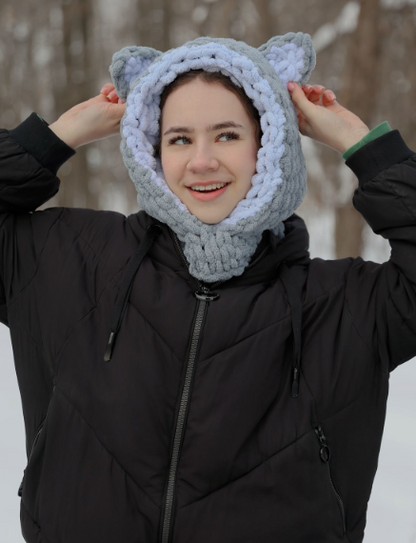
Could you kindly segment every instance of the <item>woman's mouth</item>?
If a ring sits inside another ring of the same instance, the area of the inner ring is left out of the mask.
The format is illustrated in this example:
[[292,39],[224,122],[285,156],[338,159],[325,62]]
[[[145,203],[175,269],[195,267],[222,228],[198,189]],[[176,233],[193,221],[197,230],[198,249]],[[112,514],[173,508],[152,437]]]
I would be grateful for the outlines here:
[[[222,183],[216,183],[218,184],[213,183],[212,185],[202,186],[202,185],[198,187],[197,185],[192,188],[191,187],[187,187],[188,190],[195,199],[202,201],[209,201],[215,199],[224,193],[229,183],[224,184]],[[225,186],[218,187],[223,184]]]

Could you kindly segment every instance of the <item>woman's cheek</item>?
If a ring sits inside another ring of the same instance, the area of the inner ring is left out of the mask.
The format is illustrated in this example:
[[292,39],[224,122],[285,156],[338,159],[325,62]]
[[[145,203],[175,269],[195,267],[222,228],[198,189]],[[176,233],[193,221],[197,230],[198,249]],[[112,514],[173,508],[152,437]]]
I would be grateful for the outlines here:
[[171,189],[171,180],[173,173],[173,169],[172,158],[170,157],[168,152],[164,152],[162,156],[161,161],[162,168],[166,182]]
[[251,173],[252,176],[256,171],[257,158],[258,148],[257,146],[251,145],[246,149],[243,155],[244,159],[240,162],[244,164],[244,168],[247,173]]

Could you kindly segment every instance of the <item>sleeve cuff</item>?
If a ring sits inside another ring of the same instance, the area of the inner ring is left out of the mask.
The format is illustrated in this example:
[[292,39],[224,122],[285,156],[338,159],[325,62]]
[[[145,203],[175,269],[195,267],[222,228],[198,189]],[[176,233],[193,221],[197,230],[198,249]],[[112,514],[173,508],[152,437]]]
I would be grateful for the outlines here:
[[371,141],[356,151],[347,159],[346,164],[353,172],[358,179],[360,186],[372,179],[381,172],[389,168],[406,160],[416,153],[408,148],[399,131],[395,129],[390,131]]
[[48,169],[55,175],[60,167],[77,152],[64,142],[48,127],[48,123],[37,114],[34,111],[28,118],[15,128],[8,131],[9,135],[37,160],[42,166]]
[[342,154],[343,159],[346,160],[356,151],[371,141],[392,130],[388,122],[385,121],[374,128],[367,134],[358,142],[348,149]]

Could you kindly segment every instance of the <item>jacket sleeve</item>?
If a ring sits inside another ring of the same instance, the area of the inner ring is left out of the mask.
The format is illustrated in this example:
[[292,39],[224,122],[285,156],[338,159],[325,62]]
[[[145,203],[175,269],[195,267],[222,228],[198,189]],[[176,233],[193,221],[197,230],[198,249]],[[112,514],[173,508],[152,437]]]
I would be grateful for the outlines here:
[[355,191],[352,204],[359,211],[375,233],[381,235],[389,241],[391,248],[390,260],[382,264],[364,261],[360,258],[354,259],[348,274],[346,290],[346,303],[358,332],[376,356],[385,371],[391,371],[399,365],[416,355],[416,154],[406,146],[398,130],[392,130],[362,147],[350,156],[346,162],[358,178],[358,187]]
[[48,124],[34,112],[26,120],[13,130],[0,129],[0,249],[1,253],[0,270],[0,322],[8,325],[7,306],[13,299],[18,288],[23,288],[25,283],[34,272],[38,256],[49,225],[54,222],[54,212],[45,214],[42,226],[35,235],[31,227],[31,216],[33,211],[56,194],[59,188],[60,181],[56,174],[60,166],[76,153],[48,128]]
[[[35,435],[46,414],[53,388],[52,375],[44,349],[35,308],[23,306],[17,310],[17,299],[36,275],[40,258],[49,232],[58,219],[64,208],[52,208],[34,213],[36,209],[57,193],[60,184],[57,174],[58,168],[76,152],[62,142],[36,113],[32,113],[26,120],[13,130],[0,129],[0,322],[9,326],[18,383],[21,395],[26,434],[26,450],[28,455]],[[28,330],[20,324],[20,319],[26,319],[33,323],[33,329]]]

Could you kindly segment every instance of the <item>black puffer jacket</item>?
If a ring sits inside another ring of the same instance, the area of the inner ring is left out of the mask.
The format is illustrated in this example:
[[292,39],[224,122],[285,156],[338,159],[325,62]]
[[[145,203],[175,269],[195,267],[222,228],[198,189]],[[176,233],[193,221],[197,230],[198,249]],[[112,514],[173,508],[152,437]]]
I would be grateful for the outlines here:
[[10,329],[27,433],[28,462],[20,490],[22,531],[28,543],[309,543],[362,542],[367,505],[376,469],[384,422],[389,372],[416,354],[416,154],[407,148],[397,129],[360,148],[346,162],[360,180],[353,201],[375,232],[389,239],[392,247],[391,259],[382,265],[353,258],[331,261],[308,258],[308,234],[302,220],[294,214],[286,223],[286,237],[280,241],[267,231],[245,274],[218,285],[202,285],[190,276],[173,232],[142,212],[127,217],[116,212],[57,208],[31,213],[58,191],[57,167],[72,154],[34,114],[14,131],[0,130],[1,319]]

